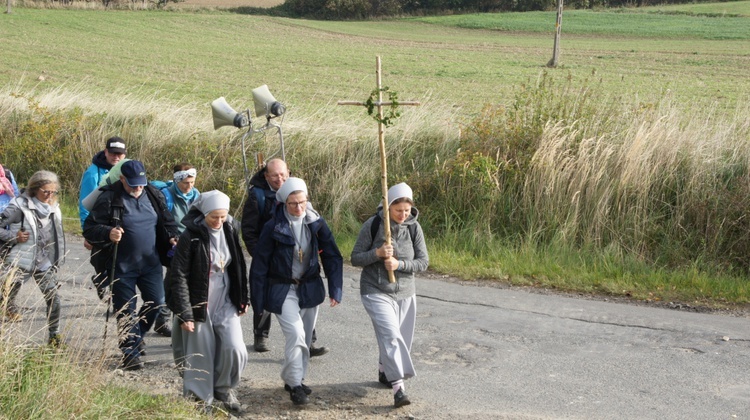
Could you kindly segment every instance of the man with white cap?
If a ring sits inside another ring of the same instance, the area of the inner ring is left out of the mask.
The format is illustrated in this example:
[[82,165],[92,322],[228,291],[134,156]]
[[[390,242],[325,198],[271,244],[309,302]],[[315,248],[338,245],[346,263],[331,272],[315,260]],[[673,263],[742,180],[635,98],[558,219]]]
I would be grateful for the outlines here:
[[[412,189],[404,182],[391,187],[388,192],[388,210],[391,234],[391,245],[385,245],[382,204],[378,206],[377,213],[363,224],[351,254],[352,265],[363,267],[360,278],[360,293],[363,304],[372,321],[379,349],[378,373],[380,382],[392,388],[395,408],[411,404],[405,392],[404,380],[416,375],[410,352],[413,340],[416,317],[416,303],[415,272],[426,271],[429,261],[423,232],[417,220],[418,212],[414,206]],[[391,283],[388,277],[388,271],[394,272],[395,282]],[[374,224],[380,225],[373,229]]]
[[[85,171],[82,177],[79,190],[79,216],[82,229],[89,211],[83,204],[83,199],[87,197],[91,192],[98,188],[102,178],[121,160],[125,158],[126,154],[126,148],[125,141],[116,135],[107,139],[105,148],[94,155],[92,159],[92,163]],[[89,245],[85,242],[87,249],[91,249]]]
[[[100,151],[93,156],[91,165],[85,171],[82,176],[79,189],[79,219],[83,230],[85,220],[89,214],[89,210],[84,204],[84,199],[99,187],[102,180],[117,163],[125,159],[126,153],[126,148],[125,141],[120,137],[114,136],[107,139],[104,149]],[[95,274],[91,278],[95,286],[100,299],[104,299],[105,294],[104,289],[101,284],[102,279]],[[84,247],[90,251],[94,248],[88,241],[84,239]]]
[[[168,266],[170,262],[167,253],[177,241],[178,233],[176,223],[167,209],[165,198],[159,190],[148,184],[144,165],[138,159],[122,163],[120,181],[103,188],[85,222],[83,234],[86,240],[100,248],[107,246],[114,261],[114,274],[111,286],[114,309],[117,315],[120,337],[119,346],[123,354],[122,367],[128,370],[137,370],[143,367],[140,357],[143,351],[143,337],[153,324],[158,312],[158,308],[164,305],[164,287],[162,266]],[[137,305],[136,286],[144,302],[137,317],[135,311]],[[112,266],[111,260],[106,266]]]
[[342,298],[343,276],[343,260],[332,233],[325,221],[308,203],[308,188],[302,179],[289,177],[275,194],[279,204],[275,209],[274,218],[264,226],[255,249],[250,272],[252,306],[255,312],[267,311],[275,314],[285,337],[285,355],[281,376],[292,401],[296,405],[308,404],[311,389],[302,383],[308,369],[312,332],[315,327],[319,306],[325,300],[326,290],[320,272],[321,262],[328,281],[328,292],[331,307],[338,305]]
[[241,405],[237,399],[235,392],[248,359],[239,317],[249,310],[250,294],[246,265],[239,239],[240,225],[229,214],[230,198],[219,190],[204,192],[191,207],[183,221],[186,227],[176,248],[170,272],[166,281],[169,299],[168,304],[174,313],[181,332],[182,346],[185,351],[183,378],[183,396],[197,399],[210,406],[215,400],[221,402],[227,410],[235,414],[241,412]]

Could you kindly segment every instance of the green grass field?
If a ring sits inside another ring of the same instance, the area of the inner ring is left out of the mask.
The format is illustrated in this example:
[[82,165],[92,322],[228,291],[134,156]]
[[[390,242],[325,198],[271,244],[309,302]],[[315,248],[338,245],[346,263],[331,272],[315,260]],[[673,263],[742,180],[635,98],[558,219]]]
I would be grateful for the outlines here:
[[[338,99],[364,99],[374,85],[374,56],[382,55],[384,83],[399,91],[401,97],[422,100],[435,107],[460,107],[462,115],[473,114],[485,103],[503,103],[519,84],[535,79],[551,56],[554,25],[553,13],[513,14],[433,18],[430,25],[412,19],[377,22],[329,22],[283,19],[219,13],[202,13],[15,9],[12,14],[1,16],[0,83],[25,89],[46,89],[82,83],[95,94],[116,92],[183,103],[205,104],[219,96],[226,96],[230,103],[248,103],[251,89],[265,83],[293,111],[331,109]],[[572,11],[564,16],[560,72],[580,80],[595,74],[613,95],[638,94],[646,101],[668,90],[681,100],[715,102],[731,108],[741,96],[748,95],[750,82],[744,75],[750,64],[750,17],[720,19],[679,15],[656,15],[644,13]],[[454,20],[476,17],[478,29],[456,28]],[[491,30],[504,24],[512,24],[511,32]],[[578,18],[584,19],[581,30],[575,30]],[[37,84],[37,76],[44,75],[46,81]],[[701,31],[704,21],[714,23]]]

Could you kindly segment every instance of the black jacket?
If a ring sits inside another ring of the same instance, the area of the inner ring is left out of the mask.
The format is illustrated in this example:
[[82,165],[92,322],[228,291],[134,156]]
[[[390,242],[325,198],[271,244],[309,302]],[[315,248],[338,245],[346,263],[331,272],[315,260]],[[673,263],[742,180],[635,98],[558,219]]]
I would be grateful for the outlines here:
[[[113,214],[121,215],[123,206],[122,195],[126,193],[122,184],[120,181],[101,188],[101,193],[84,223],[83,235],[86,240],[96,248],[106,247],[111,243],[109,236],[111,229],[115,227],[116,223],[112,218]],[[169,266],[170,262],[167,254],[171,248],[170,239],[179,237],[178,227],[167,207],[165,198],[162,193],[151,185],[148,185],[143,189],[157,214],[156,237],[156,248],[162,266]],[[127,250],[118,250],[118,252],[127,252]]]
[[[181,324],[187,321],[205,322],[207,313],[206,308],[208,298],[210,267],[210,241],[207,227],[203,224],[204,216],[198,209],[192,208],[182,221],[186,228],[180,238],[173,258],[171,267],[165,280],[166,303],[176,316]],[[223,229],[232,258],[226,269],[230,280],[229,295],[231,301],[239,312],[248,306],[250,299],[250,288],[247,275],[247,268],[239,239],[239,224],[230,215],[223,225]]]
[[[248,190],[248,196],[244,205],[241,224],[242,232],[242,237],[249,254],[253,256],[255,247],[258,241],[260,234],[265,223],[273,217],[273,210],[277,202],[276,197],[276,193],[272,191],[265,177],[266,168],[264,167],[249,180],[251,185]],[[255,192],[261,190],[264,197],[263,210],[259,209],[258,197]]]

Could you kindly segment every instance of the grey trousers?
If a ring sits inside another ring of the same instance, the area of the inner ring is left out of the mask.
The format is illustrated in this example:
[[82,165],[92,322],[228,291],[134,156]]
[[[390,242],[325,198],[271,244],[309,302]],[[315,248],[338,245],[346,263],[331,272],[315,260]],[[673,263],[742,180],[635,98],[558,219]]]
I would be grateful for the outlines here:
[[[43,293],[47,308],[47,324],[50,337],[60,333],[61,304],[58,292],[58,285],[57,281],[56,270],[51,269],[46,271],[40,271],[28,272],[21,270],[17,271],[20,275],[16,276],[12,282],[11,289],[8,294],[8,306],[12,307],[16,305],[15,299],[20,291],[21,285],[33,277],[39,289]],[[3,294],[0,292],[0,299]]]
[[391,381],[410,378],[417,375],[410,354],[414,334],[416,318],[416,297],[414,296],[397,301],[384,294],[369,294],[361,296],[362,303],[372,321],[379,349],[379,362],[383,364],[385,376]]
[[182,339],[183,348],[185,352],[183,378],[183,396],[188,397],[193,396],[210,405],[213,401],[215,393],[226,393],[231,389],[236,388],[240,381],[242,372],[247,364],[248,356],[243,338],[239,314],[222,318],[217,322],[212,321],[211,315],[205,322],[195,322],[195,329],[193,333],[180,330],[178,334]]
[[310,357],[309,348],[311,344],[313,331],[315,327],[319,307],[300,309],[296,290],[296,286],[292,285],[282,306],[282,314],[275,314],[285,337],[285,358],[282,366],[281,377],[285,384],[293,388],[300,385],[307,373]]

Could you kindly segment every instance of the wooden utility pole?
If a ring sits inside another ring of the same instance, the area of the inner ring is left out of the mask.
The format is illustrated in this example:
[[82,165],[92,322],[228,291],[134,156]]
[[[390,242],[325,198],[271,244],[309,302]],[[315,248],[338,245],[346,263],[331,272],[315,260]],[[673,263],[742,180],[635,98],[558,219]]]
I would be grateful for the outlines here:
[[[384,106],[391,107],[392,112],[397,106],[417,106],[421,103],[413,101],[395,101],[395,100],[384,102],[382,96],[384,90],[381,83],[381,59],[379,55],[376,58],[376,89],[371,95],[370,100],[364,102],[360,101],[338,101],[338,105],[351,105],[364,106],[368,107],[368,112],[373,107],[377,107],[378,132],[378,136],[381,165],[381,179],[383,210],[383,224],[385,236],[385,244],[391,245],[391,236],[389,212],[389,207],[387,195],[388,191],[386,155],[384,136],[384,130],[387,124],[391,122],[391,119],[398,116],[391,114],[385,119],[383,109]],[[391,283],[395,282],[395,277],[392,271],[389,271],[389,280]],[[377,101],[372,100],[377,91]]]
[[557,67],[559,61],[560,49],[561,26],[562,24],[563,0],[557,0],[557,11],[556,22],[555,29],[556,27],[554,42],[553,51],[553,55],[551,59],[547,64],[547,67]]

